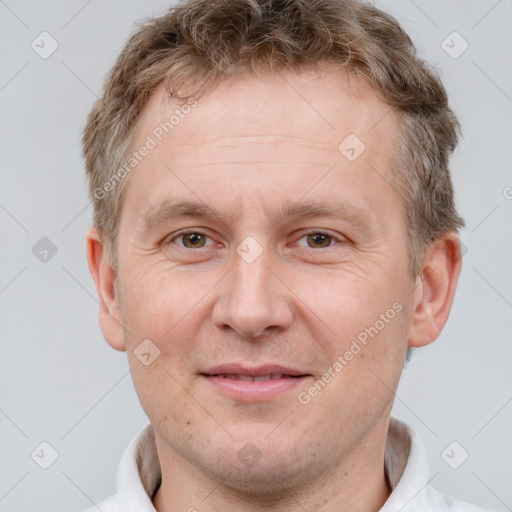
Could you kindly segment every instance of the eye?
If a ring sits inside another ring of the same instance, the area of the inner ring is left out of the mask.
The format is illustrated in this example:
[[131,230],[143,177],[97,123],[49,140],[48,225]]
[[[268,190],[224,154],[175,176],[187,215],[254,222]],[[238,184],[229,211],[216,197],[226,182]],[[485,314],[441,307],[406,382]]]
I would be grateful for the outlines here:
[[174,237],[171,241],[176,241],[176,244],[188,249],[195,249],[202,248],[207,246],[207,241],[210,240],[210,246],[212,241],[209,237],[199,232],[193,231],[188,232],[183,232]]
[[[312,248],[325,248],[335,244],[337,241],[334,237],[324,232],[312,232],[307,234],[299,239],[299,242],[304,239],[306,240],[307,247]],[[299,243],[299,245],[304,246],[303,244]]]

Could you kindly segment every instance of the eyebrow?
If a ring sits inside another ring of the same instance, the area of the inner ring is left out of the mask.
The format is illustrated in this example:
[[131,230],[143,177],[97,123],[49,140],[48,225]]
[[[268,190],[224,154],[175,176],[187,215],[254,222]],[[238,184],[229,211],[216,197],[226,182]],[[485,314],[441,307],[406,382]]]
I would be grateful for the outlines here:
[[[348,221],[358,227],[370,230],[374,216],[370,210],[351,204],[345,203],[340,201],[332,203],[323,203],[308,201],[301,201],[293,203],[289,202],[278,206],[264,207],[264,210],[268,211],[269,217],[273,222],[278,223],[285,219],[292,219],[326,217],[333,217]],[[211,220],[215,218],[223,223],[228,224],[238,217],[240,213],[238,210],[230,212],[226,215],[201,202],[197,201],[174,199],[168,199],[146,210],[141,217],[140,227],[141,231],[147,231],[173,220],[188,218]]]

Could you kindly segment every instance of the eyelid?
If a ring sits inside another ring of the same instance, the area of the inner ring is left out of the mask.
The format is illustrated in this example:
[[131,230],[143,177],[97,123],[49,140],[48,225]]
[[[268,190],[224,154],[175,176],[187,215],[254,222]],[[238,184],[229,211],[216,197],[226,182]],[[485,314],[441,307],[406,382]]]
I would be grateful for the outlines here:
[[[164,238],[162,244],[166,245],[185,235],[193,234],[197,234],[205,237],[213,242],[213,238],[208,235],[199,229],[194,229],[186,228]],[[184,246],[176,243],[180,247],[190,250],[196,250],[205,248],[214,244],[211,244],[193,249]]]
[[[307,236],[317,234],[321,234],[327,236],[336,242],[334,244],[330,245],[322,249],[326,249],[333,246],[341,243],[348,242],[347,238],[341,235],[335,234],[327,230],[319,228],[320,229],[309,229],[306,231],[301,231],[299,238],[295,237],[296,243],[303,238]],[[309,247],[307,248],[314,249]]]

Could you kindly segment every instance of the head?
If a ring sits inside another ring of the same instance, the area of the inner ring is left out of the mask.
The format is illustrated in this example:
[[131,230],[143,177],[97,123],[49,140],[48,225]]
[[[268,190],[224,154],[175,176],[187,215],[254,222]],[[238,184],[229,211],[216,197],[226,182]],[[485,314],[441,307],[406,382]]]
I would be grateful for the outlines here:
[[[416,56],[412,42],[394,19],[369,4],[346,0],[326,1],[190,0],[143,24],[130,39],[107,78],[103,94],[94,106],[84,131],[83,147],[94,210],[94,226],[88,234],[88,259],[101,301],[100,322],[105,338],[115,348],[127,351],[137,392],[163,447],[194,467],[235,487],[250,481],[255,491],[274,482],[298,482],[306,470],[318,477],[350,457],[352,448],[383,435],[407,350],[434,341],[448,317],[461,264],[457,229],[464,224],[456,211],[447,160],[457,144],[458,125],[437,74]],[[215,375],[235,372],[230,366],[258,368],[280,365],[299,374],[276,395],[248,399],[218,386]],[[248,444],[256,446],[258,463],[249,473],[239,454]],[[143,364],[140,351],[151,354]]]

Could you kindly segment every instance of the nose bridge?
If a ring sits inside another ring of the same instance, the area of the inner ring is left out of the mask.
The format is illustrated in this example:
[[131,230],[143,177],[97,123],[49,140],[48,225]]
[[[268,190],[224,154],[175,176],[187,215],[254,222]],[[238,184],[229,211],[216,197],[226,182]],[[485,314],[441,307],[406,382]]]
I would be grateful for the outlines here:
[[232,261],[232,271],[227,275],[218,301],[214,310],[214,322],[220,327],[230,326],[242,336],[257,337],[266,329],[270,327],[278,327],[285,328],[291,323],[292,315],[289,302],[284,288],[278,281],[268,267],[272,262],[272,257],[269,250],[264,248],[248,236],[237,248]]

